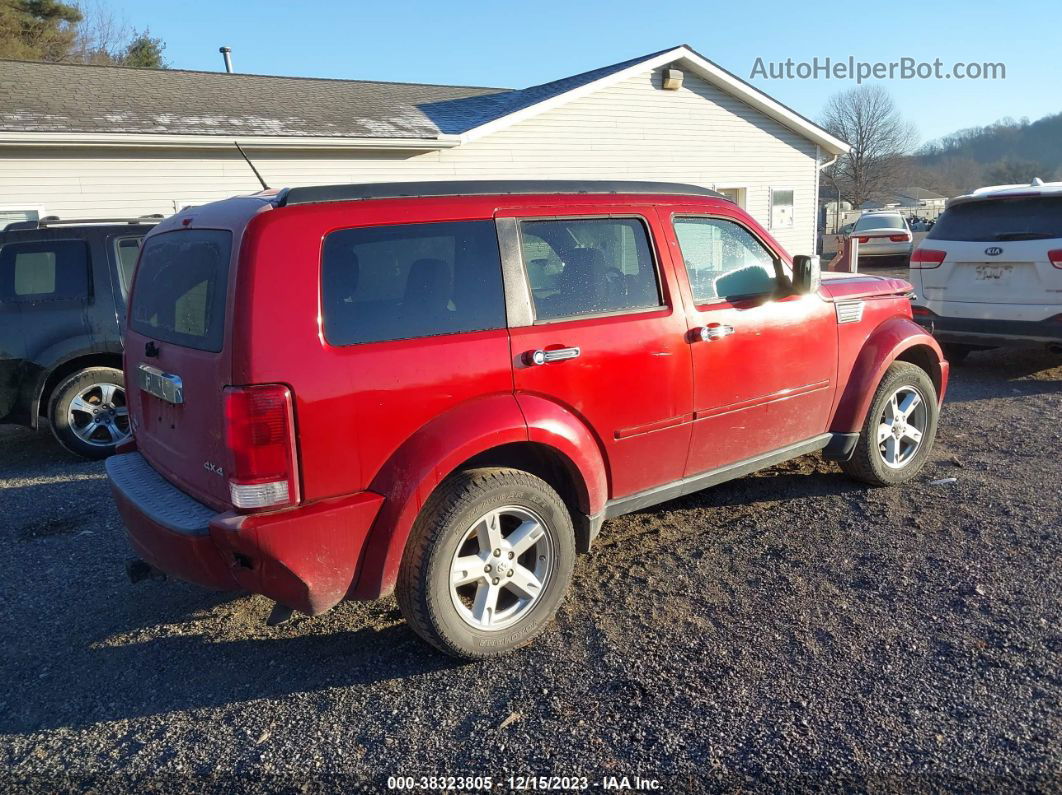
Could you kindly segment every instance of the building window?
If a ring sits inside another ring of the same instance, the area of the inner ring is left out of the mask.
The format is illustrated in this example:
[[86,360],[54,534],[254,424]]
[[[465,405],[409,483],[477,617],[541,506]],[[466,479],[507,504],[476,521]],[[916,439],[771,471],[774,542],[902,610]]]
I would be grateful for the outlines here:
[[771,188],[770,226],[771,230],[790,228],[794,227],[794,191],[790,188]]
[[743,209],[747,207],[746,203],[747,189],[743,187],[718,187],[717,191],[734,202],[737,206]]

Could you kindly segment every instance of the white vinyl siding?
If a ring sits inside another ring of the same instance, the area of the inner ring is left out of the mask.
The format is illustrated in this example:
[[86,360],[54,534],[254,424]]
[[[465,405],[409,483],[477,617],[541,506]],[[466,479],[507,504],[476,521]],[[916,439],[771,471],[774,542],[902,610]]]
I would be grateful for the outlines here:
[[[770,192],[773,185],[794,190],[793,226],[771,232],[790,253],[811,253],[816,207],[816,144],[688,72],[679,91],[661,90],[661,68],[625,80],[455,148],[431,152],[260,151],[248,146],[248,152],[269,184],[275,187],[366,181],[511,178],[634,179],[687,182],[708,187],[742,186],[745,207],[765,228],[770,226]],[[173,213],[179,204],[205,202],[260,189],[257,180],[235,150],[160,150],[98,147],[93,149],[0,147],[0,205],[45,205],[50,213],[68,218]]]

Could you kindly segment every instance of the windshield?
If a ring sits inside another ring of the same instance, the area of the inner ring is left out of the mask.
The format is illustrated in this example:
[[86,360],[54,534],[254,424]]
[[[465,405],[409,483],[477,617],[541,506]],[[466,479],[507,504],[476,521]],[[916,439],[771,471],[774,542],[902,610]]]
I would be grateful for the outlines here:
[[1033,197],[987,200],[976,200],[952,206],[943,214],[928,235],[926,239],[984,242],[1015,240],[1053,239],[1062,238],[1062,196],[1054,197]]
[[856,223],[854,227],[855,231],[861,231],[873,229],[905,229],[905,221],[898,215],[866,215],[861,217]]
[[219,352],[222,348],[231,241],[231,233],[225,230],[176,230],[146,239],[136,273],[131,301],[131,326],[133,330],[158,340],[205,351]]

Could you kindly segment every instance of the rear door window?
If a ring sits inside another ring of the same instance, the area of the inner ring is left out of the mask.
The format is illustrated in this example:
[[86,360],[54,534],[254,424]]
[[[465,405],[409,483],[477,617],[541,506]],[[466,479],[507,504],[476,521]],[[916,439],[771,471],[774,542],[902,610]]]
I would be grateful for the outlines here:
[[83,241],[53,241],[18,242],[6,244],[0,251],[0,296],[6,302],[27,302],[65,300],[87,300],[90,288],[88,244]]
[[927,239],[951,241],[985,242],[1054,239],[1062,238],[1062,197],[1027,197],[1023,198],[988,200],[977,200],[955,205],[947,209],[941,216],[927,235]]
[[205,351],[218,352],[222,349],[232,236],[229,231],[200,229],[172,231],[148,238],[145,242],[140,268],[131,300],[131,326],[135,331],[158,340]]
[[325,237],[322,256],[322,315],[325,337],[330,344],[338,346],[505,328],[506,322],[499,247],[494,221],[465,221],[356,228],[336,231]]
[[526,220],[520,223],[521,252],[532,294],[536,321],[547,321],[587,315],[621,312],[658,307],[662,304],[657,274],[645,222],[637,218],[585,218],[575,219]]

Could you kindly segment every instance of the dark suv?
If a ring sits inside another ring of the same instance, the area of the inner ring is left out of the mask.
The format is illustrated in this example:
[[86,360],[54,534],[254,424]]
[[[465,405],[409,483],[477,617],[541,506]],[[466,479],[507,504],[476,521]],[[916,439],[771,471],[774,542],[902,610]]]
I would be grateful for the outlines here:
[[36,429],[41,417],[47,417],[59,442],[71,452],[90,458],[105,458],[129,433],[122,368],[122,342],[126,297],[143,238],[157,220],[152,217],[129,220],[47,220],[15,223],[0,232],[0,422],[24,424]]

